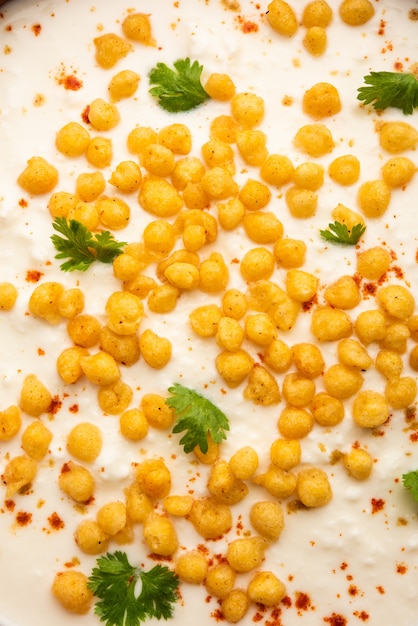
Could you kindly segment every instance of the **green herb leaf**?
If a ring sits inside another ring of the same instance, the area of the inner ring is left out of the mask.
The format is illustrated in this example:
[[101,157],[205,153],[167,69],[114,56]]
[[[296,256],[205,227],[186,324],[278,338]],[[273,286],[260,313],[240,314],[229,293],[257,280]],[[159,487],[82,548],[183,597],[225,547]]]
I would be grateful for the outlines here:
[[418,470],[414,470],[402,475],[402,479],[404,487],[410,490],[415,501],[418,501]]
[[334,244],[353,245],[357,244],[359,240],[366,230],[366,226],[360,223],[353,226],[350,232],[345,224],[335,221],[334,223],[330,223],[327,230],[320,230],[320,236],[327,241]]
[[212,440],[216,443],[221,443],[226,437],[225,431],[229,431],[229,423],[228,419],[223,412],[207,399],[198,393],[177,383],[167,390],[174,395],[166,399],[166,404],[175,410],[177,420],[172,431],[174,433],[187,432],[180,440],[180,444],[184,446],[184,453],[192,452],[197,445],[203,453],[206,453],[208,449],[208,434],[210,433]]
[[158,99],[160,106],[167,111],[172,112],[188,111],[198,106],[210,98],[209,94],[204,90],[200,79],[203,68],[198,61],[191,62],[189,58],[177,60],[174,64],[174,70],[163,63],[157,63],[156,67],[149,72],[149,78],[150,84],[157,85],[149,90],[150,94]]
[[383,110],[389,107],[394,107],[402,110],[405,115],[409,115],[413,113],[414,109],[418,107],[418,78],[414,74],[384,71],[378,72],[370,72],[370,74],[364,77],[365,86],[358,88],[358,99],[366,104],[372,104],[376,110]]
[[[95,606],[95,612],[106,626],[137,626],[142,622],[154,617],[158,619],[168,619],[172,617],[174,604],[178,599],[177,591],[179,584],[179,579],[169,568],[158,564],[148,571],[144,571],[140,568],[130,565],[126,553],[118,551],[99,557],[96,562],[97,566],[93,569],[88,581],[88,587],[99,600]],[[140,578],[142,587],[138,596],[135,592],[136,584]]]
[[76,220],[68,220],[64,217],[57,217],[53,223],[53,228],[64,237],[55,234],[51,236],[52,242],[58,253],[54,258],[61,259],[69,259],[60,266],[63,271],[86,271],[94,261],[100,261],[104,263],[112,263],[114,259],[122,253],[122,248],[127,244],[124,242],[117,242],[109,231],[104,231],[94,234],[90,231],[81,223]]

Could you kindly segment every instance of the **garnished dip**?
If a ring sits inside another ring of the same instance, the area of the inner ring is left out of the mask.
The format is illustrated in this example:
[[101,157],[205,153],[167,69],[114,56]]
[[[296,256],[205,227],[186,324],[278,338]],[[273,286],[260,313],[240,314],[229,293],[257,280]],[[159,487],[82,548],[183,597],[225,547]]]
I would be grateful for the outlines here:
[[140,626],[163,621],[171,626],[240,624],[244,626],[415,626],[417,577],[418,316],[416,289],[418,274],[417,184],[417,101],[416,16],[409,3],[390,0],[293,1],[222,0],[111,2],[18,0],[5,3],[0,14],[0,144],[2,152],[0,207],[0,478],[0,624],[18,626]]

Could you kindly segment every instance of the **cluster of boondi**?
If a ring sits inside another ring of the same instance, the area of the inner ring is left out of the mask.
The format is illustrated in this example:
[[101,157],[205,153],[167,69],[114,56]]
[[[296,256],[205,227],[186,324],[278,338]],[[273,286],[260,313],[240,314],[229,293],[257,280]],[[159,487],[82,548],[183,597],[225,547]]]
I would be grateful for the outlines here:
[[[316,213],[317,193],[326,175],[322,166],[312,160],[295,167],[287,157],[267,152],[265,134],[256,128],[264,117],[264,99],[252,93],[237,93],[229,75],[211,75],[204,87],[212,98],[231,103],[229,113],[212,120],[210,140],[201,147],[202,158],[190,156],[193,132],[183,124],[171,124],[159,131],[137,126],[127,137],[128,150],[139,159],[118,163],[107,181],[123,195],[137,193],[140,207],[157,218],[144,228],[142,241],[128,244],[112,264],[115,277],[121,281],[121,290],[108,296],[105,327],[95,317],[83,313],[84,299],[81,288],[66,290],[58,283],[40,283],[29,300],[30,313],[52,324],[66,323],[72,345],[62,352],[56,366],[65,385],[85,377],[98,388],[98,403],[104,412],[119,415],[121,434],[134,442],[146,437],[149,426],[165,430],[173,424],[173,414],[162,396],[145,394],[140,408],[129,408],[133,391],[122,380],[123,367],[135,364],[141,355],[151,368],[164,368],[171,356],[171,343],[149,330],[139,334],[145,304],[152,313],[170,313],[183,292],[197,289],[221,300],[195,309],[189,318],[192,329],[201,337],[214,337],[221,351],[216,362],[219,374],[230,388],[247,381],[243,396],[262,406],[286,401],[278,421],[279,437],[268,451],[271,464],[267,472],[258,474],[259,455],[250,447],[241,448],[229,461],[219,458],[219,447],[211,441],[208,453],[195,452],[199,460],[210,465],[206,498],[170,494],[171,476],[162,458],[140,463],[122,501],[109,502],[91,519],[81,522],[74,535],[80,550],[90,555],[107,551],[110,542],[131,542],[133,524],[143,524],[143,537],[151,552],[164,556],[175,556],[179,544],[172,518],[186,515],[202,538],[218,537],[232,528],[231,506],[246,497],[251,482],[263,486],[274,499],[257,502],[251,509],[250,519],[257,536],[230,541],[224,562],[209,567],[207,556],[197,550],[175,558],[175,571],[183,581],[205,584],[209,593],[221,599],[224,617],[234,623],[244,616],[251,601],[274,607],[285,595],[285,585],[271,572],[256,572],[246,591],[236,586],[237,575],[260,568],[267,545],[280,537],[284,522],[280,501],[295,496],[307,507],[324,506],[333,497],[326,473],[317,468],[296,469],[302,459],[301,441],[317,423],[332,428],[344,418],[344,400],[355,396],[352,415],[359,427],[374,428],[386,422],[390,408],[407,408],[417,393],[415,379],[401,375],[408,338],[418,342],[418,319],[412,294],[403,285],[380,286],[377,291],[376,306],[352,319],[348,312],[361,302],[360,280],[380,281],[390,267],[390,254],[380,245],[358,254],[357,277],[343,276],[323,291],[324,304],[314,306],[312,317],[313,342],[287,345],[282,333],[292,328],[305,303],[314,303],[318,292],[318,277],[303,270],[306,242],[284,237],[284,226],[273,212],[265,211],[274,190],[287,187],[285,198],[291,216],[305,220]],[[112,163],[112,143],[110,137],[93,137],[79,122],[72,122],[57,132],[56,148],[70,158],[84,158],[98,170],[79,175],[74,192],[55,191],[47,203],[52,216],[77,220],[91,230],[100,228],[123,229],[130,219],[129,200],[104,196],[106,181],[102,171]],[[359,214],[339,204],[332,216],[349,227],[382,214],[388,207],[392,187],[407,185],[416,169],[407,157],[393,156],[382,166],[382,179],[361,185],[358,196]],[[40,420],[30,425],[21,436],[24,455],[11,459],[3,474],[9,498],[34,480],[38,462],[46,455],[53,434]],[[249,290],[228,289],[229,271],[219,251],[202,261],[198,253],[217,238],[218,227],[231,232],[241,224],[255,246],[241,258],[238,268]],[[1,439],[15,438],[21,427],[20,410],[37,418],[49,409],[53,395],[34,374],[24,380],[19,404],[1,412]],[[113,77],[108,88],[111,101],[95,100],[88,109],[88,121],[92,129],[103,133],[116,127],[120,117],[114,101],[134,95],[139,83],[139,75],[126,70]],[[85,613],[93,601],[83,573],[70,571],[58,574],[52,587],[57,598],[70,612]],[[85,422],[72,429],[67,438],[68,453],[82,463],[91,463],[100,453],[103,437],[98,427]],[[96,489],[93,475],[85,466],[70,460],[61,470],[59,486],[74,502],[87,502]],[[30,194],[50,193],[58,183],[58,171],[41,157],[34,156],[18,182]],[[316,120],[339,113],[341,103],[336,88],[321,82],[305,93],[303,109]],[[332,152],[334,142],[327,126],[317,122],[300,128],[295,137],[296,148],[313,158]],[[381,147],[394,156],[416,146],[418,132],[404,122],[388,122],[378,128]],[[110,69],[131,50],[131,43],[111,33],[95,39],[98,65]],[[338,185],[354,185],[359,178],[360,162],[352,153],[332,161],[327,175]],[[132,13],[121,26],[126,39],[154,45],[148,17]],[[369,452],[356,447],[343,454],[345,467],[355,479],[367,479],[373,466]],[[280,34],[291,35],[292,11],[286,3],[275,0],[269,5],[268,21]],[[362,24],[373,15],[370,1],[344,0],[339,12],[348,24]],[[329,6],[318,0],[307,5],[302,23],[311,30],[329,24]],[[384,392],[361,390],[364,370],[374,367],[388,380]],[[245,164],[259,169],[259,179],[250,178],[240,187],[234,178],[236,167],[234,145]],[[335,341],[338,362],[325,370],[320,344]],[[18,292],[11,284],[2,285],[0,308],[12,309]],[[283,288],[271,279],[276,265],[287,270]],[[263,352],[262,364],[258,364],[243,343]],[[418,371],[418,346],[410,352],[410,366]],[[380,347],[375,360],[367,353],[370,343]],[[315,381],[321,374],[325,391],[317,392]],[[157,501],[163,504],[164,514],[154,510]]]
[[[333,17],[333,11],[330,5],[324,0],[313,0],[305,5],[300,18],[300,23],[306,30],[303,43],[308,52],[316,56],[320,56],[325,52],[327,44],[326,28],[330,25]],[[293,37],[299,28],[299,21],[298,16],[293,6],[282,0],[273,0],[268,4],[267,18],[273,29],[283,36]],[[346,24],[354,27],[366,24],[373,16],[375,12],[372,2],[368,0],[344,0],[339,4],[338,11],[341,20]]]

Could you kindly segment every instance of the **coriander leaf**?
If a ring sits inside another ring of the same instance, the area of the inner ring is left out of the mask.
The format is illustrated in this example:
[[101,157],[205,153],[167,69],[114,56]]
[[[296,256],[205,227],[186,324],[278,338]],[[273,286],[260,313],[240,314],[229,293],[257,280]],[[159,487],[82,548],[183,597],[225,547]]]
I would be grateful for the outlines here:
[[111,263],[115,258],[121,254],[123,246],[127,243],[116,241],[113,236],[109,231],[104,231],[94,234],[85,227],[82,223],[72,219],[68,220],[64,217],[56,217],[53,223],[53,228],[64,237],[56,234],[51,236],[51,240],[58,253],[54,258],[61,259],[69,259],[60,266],[63,271],[86,271],[95,260],[105,263]]
[[402,479],[404,487],[410,490],[414,499],[414,500],[418,501],[418,470],[414,470],[402,475]]
[[65,236],[52,235],[51,238],[53,244],[59,253],[55,258],[60,259],[68,258],[70,260],[60,266],[65,271],[71,271],[77,269],[83,271],[87,270],[88,268],[95,259],[95,257],[90,247],[92,239],[92,233],[85,228],[81,223],[75,220],[67,221],[66,217],[57,217],[53,224],[53,229]]
[[221,443],[226,437],[225,431],[229,431],[229,424],[228,419],[223,412],[207,399],[198,393],[177,383],[167,390],[174,395],[166,399],[166,404],[170,407],[174,409],[177,419],[172,431],[174,433],[187,432],[180,440],[180,445],[183,445],[185,453],[192,452],[197,445],[203,453],[206,453],[208,449],[208,434],[210,434],[212,439],[215,443]]
[[88,587],[100,599],[95,606],[95,613],[99,616],[100,620],[106,622],[106,626],[134,626],[139,623],[138,614],[136,606],[137,602],[135,595],[135,585],[141,572],[138,568],[131,566],[125,553],[116,550],[115,554],[110,553],[97,559],[97,567],[93,568],[92,573],[88,580]]
[[112,234],[108,231],[101,231],[96,234],[93,243],[92,241],[92,246],[95,251],[97,260],[103,263],[112,263],[114,259],[122,253],[121,248],[125,246],[127,242],[120,242],[115,240]]
[[196,59],[192,64],[189,58],[177,60],[174,64],[175,71],[160,61],[149,73],[149,78],[150,84],[157,85],[149,90],[150,94],[158,99],[160,106],[167,111],[172,112],[188,111],[198,106],[211,97],[204,89],[200,79],[203,68]]
[[[148,571],[144,571],[140,568],[130,565],[126,553],[119,551],[114,551],[98,558],[90,576],[88,580],[88,587],[99,600],[95,606],[95,612],[106,626],[137,626],[142,622],[154,617],[167,619],[172,617],[174,604],[178,599],[177,591],[179,584],[179,579],[169,568],[158,564]],[[138,596],[135,592],[136,582],[141,581],[142,587]]]
[[413,113],[414,109],[418,107],[418,77],[411,73],[404,73],[384,71],[372,72],[363,78],[366,85],[359,88],[357,98],[367,104],[371,104],[377,110],[383,110],[389,107],[394,107],[402,110],[405,115],[409,115]]
[[353,245],[357,244],[359,240],[366,230],[366,226],[360,223],[353,226],[350,232],[346,225],[337,221],[330,223],[327,230],[320,230],[320,236],[327,241],[334,244]]
[[147,609],[147,613],[149,617],[154,617],[158,619],[167,619],[172,617],[173,613],[173,605],[178,599],[177,590],[179,585],[179,581],[176,575],[167,567],[158,564],[149,571],[141,575],[142,589],[139,598]]

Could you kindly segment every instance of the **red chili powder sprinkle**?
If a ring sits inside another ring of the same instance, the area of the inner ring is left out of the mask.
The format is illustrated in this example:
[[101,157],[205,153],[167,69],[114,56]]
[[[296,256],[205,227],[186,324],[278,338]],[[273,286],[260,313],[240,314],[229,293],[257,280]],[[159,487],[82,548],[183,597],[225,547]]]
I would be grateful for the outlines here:
[[60,410],[62,406],[62,402],[58,396],[54,396],[52,399],[47,411],[47,412],[51,414],[55,414]]
[[258,32],[259,28],[257,24],[253,22],[249,21],[245,21],[245,22],[241,24],[241,31],[245,34],[254,32]]
[[82,121],[87,124],[89,124],[89,117],[90,105],[87,105],[83,111],[81,115]]
[[23,527],[29,525],[32,521],[32,513],[27,512],[23,511],[19,511],[16,516],[16,520],[18,524],[18,525]]
[[68,463],[64,463],[61,469],[61,474],[63,474],[71,471],[71,467]]
[[63,77],[58,80],[58,84],[63,85],[65,89],[75,91],[79,90],[83,86],[83,82],[77,77],[73,74],[72,75],[68,75]]
[[377,591],[382,595],[386,594],[385,593],[385,590],[383,586],[380,585],[376,587]]
[[397,278],[402,279],[404,278],[404,273],[401,267],[397,266],[394,266],[391,268]]
[[359,592],[358,587],[354,585],[350,585],[348,589],[348,591],[349,595],[353,596],[357,596]]
[[314,297],[309,300],[303,303],[302,304],[302,310],[305,312],[310,311],[313,306],[318,303],[318,299],[316,294]]
[[377,290],[377,286],[375,284],[371,283],[365,283],[362,288],[364,298],[365,297],[372,295],[376,295],[375,294]]
[[13,511],[16,505],[15,501],[11,500],[5,500],[5,502],[4,503],[6,508],[11,512]]
[[366,611],[360,611],[362,612],[356,611],[352,614],[359,619],[364,622],[368,620],[370,616],[369,615]]
[[210,616],[216,620],[217,621],[223,621],[224,619],[222,612],[220,609],[216,609],[216,610],[212,612]]
[[371,500],[372,510],[372,514],[378,513],[379,512],[384,509],[385,503],[386,502],[382,499],[378,499],[372,498]]
[[39,281],[43,275],[43,273],[37,270],[28,270],[26,274],[26,281],[35,283]]
[[347,622],[346,618],[341,615],[335,614],[337,613],[332,613],[332,615],[328,617],[323,618],[323,621],[331,625],[332,626],[346,626]]
[[282,612],[280,608],[277,608],[272,611],[270,618],[265,620],[264,624],[266,625],[264,626],[283,626],[283,623],[281,618],[281,614]]
[[293,606],[292,605],[292,601],[290,597],[291,596],[286,595],[282,600],[281,602],[284,606],[289,607]]
[[19,206],[22,208],[26,208],[28,206],[28,202],[25,199],[21,198],[18,202]]
[[221,553],[219,553],[215,555],[215,557],[216,561],[220,564],[224,564],[229,562],[227,560],[226,557]]
[[54,512],[48,517],[48,521],[50,525],[54,530],[58,530],[63,529],[65,525],[63,521],[56,512]]
[[396,572],[403,575],[407,572],[408,568],[404,563],[398,563],[396,567]]
[[72,413],[77,413],[79,409],[79,408],[78,404],[74,404],[69,407],[69,411]]
[[170,562],[173,560],[171,556],[167,556],[159,555],[155,553],[150,553],[146,556],[152,560],[158,562]]
[[340,566],[340,569],[344,571],[348,566],[349,565],[345,562],[342,562]]
[[45,351],[41,348],[39,348],[38,347],[37,352],[39,356],[43,356],[45,355]]
[[385,30],[386,22],[382,19],[381,18],[379,27],[378,32],[379,35],[383,35],[385,34]]
[[372,430],[372,436],[377,437],[381,437],[385,436],[385,431],[384,431],[376,428]]
[[306,611],[310,608],[311,604],[310,598],[309,597],[306,593],[297,591],[295,594],[296,597],[295,601],[295,605],[297,609]]
[[207,556],[209,553],[209,551],[206,545],[202,544],[198,544],[197,547],[198,552],[199,552],[202,554]]
[[35,36],[39,36],[41,33],[42,28],[41,24],[37,23],[31,27],[31,29]]

